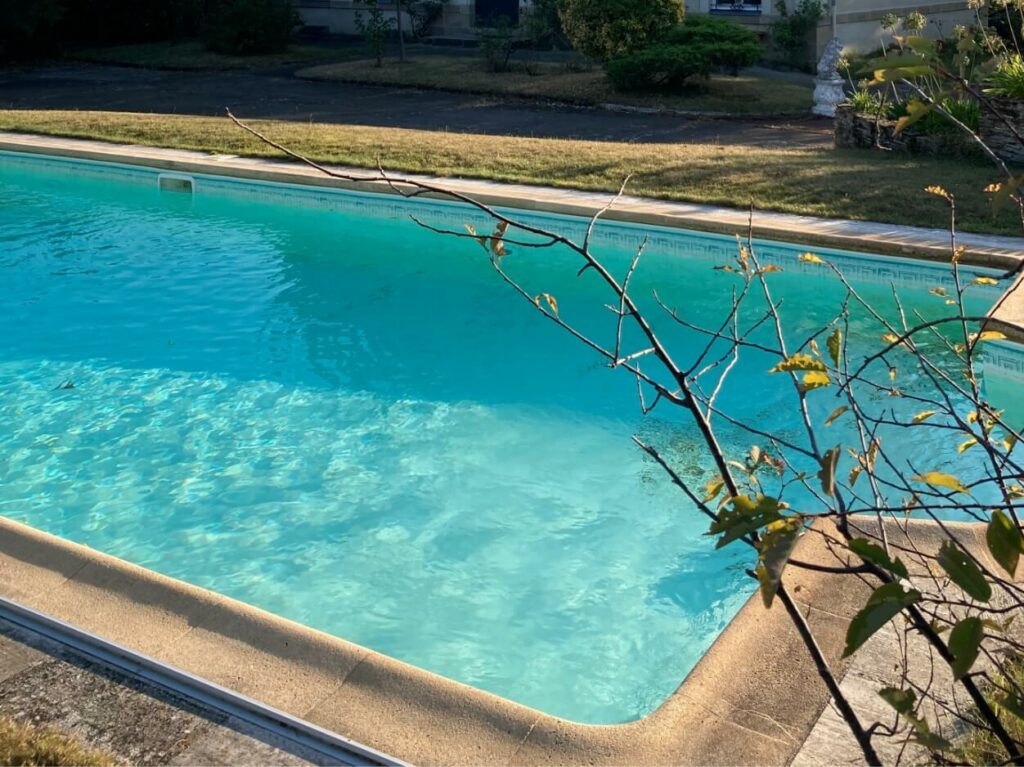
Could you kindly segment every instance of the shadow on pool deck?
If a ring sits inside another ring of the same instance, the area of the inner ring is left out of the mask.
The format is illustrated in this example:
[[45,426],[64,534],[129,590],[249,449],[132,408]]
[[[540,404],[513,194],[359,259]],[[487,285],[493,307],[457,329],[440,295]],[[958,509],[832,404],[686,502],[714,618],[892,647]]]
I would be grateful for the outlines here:
[[551,108],[536,103],[469,94],[306,81],[293,78],[287,70],[204,72],[165,71],[84,64],[59,64],[47,66],[0,69],[0,109],[68,109],[208,115],[222,115],[229,105],[239,116],[474,133],[648,143],[669,142],[811,148],[832,146],[831,121],[819,119],[702,119],[565,107]]
[[286,742],[269,733],[169,693],[87,659],[50,640],[0,619],[0,715],[56,729],[77,738],[88,746],[110,753],[119,763],[152,765],[193,764],[211,765],[260,764],[289,765],[325,764],[323,756]]

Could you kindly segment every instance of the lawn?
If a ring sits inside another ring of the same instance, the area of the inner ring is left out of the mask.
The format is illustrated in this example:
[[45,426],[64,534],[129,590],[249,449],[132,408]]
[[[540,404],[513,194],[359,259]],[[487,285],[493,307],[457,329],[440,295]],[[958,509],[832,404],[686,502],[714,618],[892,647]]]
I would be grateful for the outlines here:
[[5,717],[0,717],[0,765],[22,765],[29,767],[48,765],[66,765],[76,767],[111,767],[117,763],[111,756],[85,747],[76,739],[66,736],[55,730],[23,724]]
[[314,66],[297,72],[297,76],[317,80],[426,88],[550,100],[586,105],[618,104],[648,108],[660,108],[688,112],[716,112],[738,114],[808,114],[813,102],[811,87],[801,84],[744,75],[736,77],[715,74],[707,82],[698,81],[685,93],[677,95],[615,93],[601,69],[556,62],[513,60],[512,71],[501,73],[488,71],[482,58],[474,56],[439,56],[431,55],[410,60],[403,64],[394,59],[386,59],[383,66],[377,67],[371,59]]
[[[643,144],[506,137],[371,127],[260,120],[252,124],[293,149],[321,161],[375,169],[379,160],[387,169],[612,192],[628,174],[635,174],[628,190],[636,195],[745,208],[752,202],[757,209],[810,215],[946,228],[949,216],[944,200],[923,191],[926,186],[938,183],[957,195],[960,226],[973,232],[1021,235],[1020,223],[1008,208],[995,215],[983,188],[997,178],[993,169],[985,163],[911,157],[875,151],[816,149],[783,149],[703,144]],[[278,156],[273,150],[241,131],[225,118],[100,112],[0,110],[0,130],[16,131],[253,156]]]
[[206,50],[201,41],[189,40],[174,42],[161,42],[88,49],[75,52],[74,58],[89,62],[158,69],[183,70],[223,70],[269,68],[335,60],[352,56],[354,52],[349,50],[315,46],[291,46],[282,53],[241,56],[221,54]]

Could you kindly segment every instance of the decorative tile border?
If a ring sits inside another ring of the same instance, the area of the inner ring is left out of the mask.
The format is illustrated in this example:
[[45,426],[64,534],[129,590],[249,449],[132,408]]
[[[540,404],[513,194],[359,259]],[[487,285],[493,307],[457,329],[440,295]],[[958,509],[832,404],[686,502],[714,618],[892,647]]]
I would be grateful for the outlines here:
[[[485,231],[493,224],[487,215],[463,203],[422,198],[407,200],[392,194],[357,191],[191,173],[195,183],[195,194],[213,194],[268,203],[311,207],[381,220],[406,221],[414,214],[434,226],[461,231],[467,222]],[[737,255],[736,237],[663,226],[604,220],[596,227],[592,241],[596,249],[611,248],[633,251],[646,239],[650,251],[713,264],[731,263]],[[817,247],[813,251],[835,264],[849,279],[860,282],[926,289],[951,282],[948,267],[940,263]],[[36,168],[90,178],[156,186],[160,169],[0,151],[0,169],[6,166],[29,170]],[[788,271],[819,275],[822,268],[797,260],[810,247],[757,238],[755,242],[761,261],[784,267]],[[582,217],[502,207],[502,212],[529,222],[545,221],[558,233],[582,241],[588,222]],[[980,287],[972,290],[995,301],[999,294],[998,287]],[[996,274],[995,270],[970,266],[966,271],[970,276]]]

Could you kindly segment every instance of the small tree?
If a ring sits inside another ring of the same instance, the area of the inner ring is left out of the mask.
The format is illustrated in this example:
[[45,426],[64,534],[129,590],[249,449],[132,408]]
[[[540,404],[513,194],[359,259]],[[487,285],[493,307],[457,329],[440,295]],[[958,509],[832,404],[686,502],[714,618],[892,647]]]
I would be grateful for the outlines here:
[[634,52],[661,41],[670,30],[682,21],[684,10],[681,0],[562,0],[559,13],[565,33],[576,50],[589,57],[602,62]]
[[[396,23],[396,19],[392,17],[386,17],[381,9],[377,0],[361,0],[362,7],[357,10],[355,14],[356,24],[363,37],[369,52],[374,56],[377,67],[382,67],[388,39],[392,28]],[[398,13],[402,13],[399,5]]]

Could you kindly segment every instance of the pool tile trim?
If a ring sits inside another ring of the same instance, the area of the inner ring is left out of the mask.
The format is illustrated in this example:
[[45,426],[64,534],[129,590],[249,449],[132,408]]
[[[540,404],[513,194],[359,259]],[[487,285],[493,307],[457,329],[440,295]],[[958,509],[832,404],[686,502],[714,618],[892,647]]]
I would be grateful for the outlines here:
[[[396,193],[380,182],[356,182],[328,177],[312,168],[294,162],[141,146],[15,133],[0,131],[0,150],[149,167],[169,171],[389,194]],[[754,214],[753,229],[756,237],[778,241],[947,261],[950,255],[949,232],[931,229],[758,211]],[[406,178],[442,185],[451,190],[471,195],[487,204],[535,212],[588,217],[607,205],[610,194],[459,178],[403,174]],[[749,212],[734,209],[625,195],[604,215],[604,219],[730,235],[748,232]],[[1014,268],[1024,257],[1023,238],[961,234],[958,241],[965,249],[964,262],[1000,269]],[[340,171],[364,176],[373,172],[366,169],[335,167]]]

